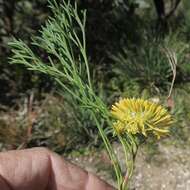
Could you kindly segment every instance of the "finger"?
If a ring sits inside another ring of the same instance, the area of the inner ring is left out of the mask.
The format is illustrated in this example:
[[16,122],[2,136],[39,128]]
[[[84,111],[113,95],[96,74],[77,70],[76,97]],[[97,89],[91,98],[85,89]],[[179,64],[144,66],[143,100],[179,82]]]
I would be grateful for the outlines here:
[[33,149],[24,150],[18,151],[12,151],[4,153],[0,153],[0,189],[5,190],[34,190],[32,189],[39,190],[76,190],[80,189],[89,190],[110,190],[113,188],[104,182],[100,180],[95,176],[86,172],[78,167],[75,166],[65,161],[58,155],[47,150],[43,148],[35,148]]
[[109,190],[113,190],[113,188],[109,185],[94,175],[87,172],[76,166],[65,161],[63,163],[63,159],[61,157],[54,153],[52,153],[50,159],[51,157],[52,170],[51,183],[54,183],[49,185],[51,188],[49,189],[62,190]]
[[[51,169],[50,160],[48,156],[46,155],[48,155],[44,149],[38,148],[36,149],[32,149],[16,151],[11,151],[3,153],[0,153],[0,169],[1,181],[4,181],[5,184],[7,184],[7,189],[16,190],[45,190],[46,186],[47,186],[50,174]],[[0,183],[1,186],[3,184],[1,183]]]

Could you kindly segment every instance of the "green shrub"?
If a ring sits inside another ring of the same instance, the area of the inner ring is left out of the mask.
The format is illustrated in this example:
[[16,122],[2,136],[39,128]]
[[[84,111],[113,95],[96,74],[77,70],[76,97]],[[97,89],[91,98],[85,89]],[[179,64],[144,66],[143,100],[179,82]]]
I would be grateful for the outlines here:
[[157,91],[167,90],[170,85],[172,77],[172,70],[167,57],[167,49],[172,50],[170,51],[175,52],[177,60],[177,76],[176,80],[180,83],[180,79],[185,77],[189,71],[188,69],[189,67],[188,61],[186,56],[189,50],[189,45],[180,40],[180,37],[177,32],[176,34],[170,34],[166,35],[163,39],[156,39],[152,38],[144,40],[144,43],[138,46],[134,46],[133,48],[127,48],[123,47],[123,51],[114,55],[110,55],[114,63],[113,70],[119,77],[129,81],[133,80],[137,82],[141,86],[145,88],[148,87],[153,90],[159,92]]

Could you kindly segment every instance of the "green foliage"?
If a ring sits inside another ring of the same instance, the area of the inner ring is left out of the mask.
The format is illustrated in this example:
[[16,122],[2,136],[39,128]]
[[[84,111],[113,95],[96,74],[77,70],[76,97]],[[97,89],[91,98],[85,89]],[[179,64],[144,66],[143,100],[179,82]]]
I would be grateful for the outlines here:
[[138,48],[137,47],[135,51],[129,51],[131,50],[124,49],[122,53],[118,53],[118,55],[116,56],[112,56],[112,58],[115,63],[116,72],[120,71],[119,75],[123,75],[123,79],[125,75],[126,80],[130,80],[132,79],[137,82],[144,86],[149,86],[155,89],[159,87],[159,86],[163,86],[162,87],[168,83],[171,76],[171,72],[169,64],[167,63],[167,59],[162,54],[159,46],[156,42],[152,43],[147,42],[143,47]]
[[2,0],[0,2],[0,70],[1,74],[0,79],[0,92],[1,90],[0,98],[1,104],[7,105],[11,105],[15,104],[17,98],[21,98],[22,94],[27,92],[25,91],[29,91],[33,88],[37,88],[39,92],[45,90],[49,89],[51,85],[51,81],[47,78],[39,75],[30,73],[21,67],[15,66],[8,64],[8,58],[10,55],[10,50],[8,46],[8,42],[12,41],[12,36],[18,37],[22,37],[22,38],[26,43],[32,34],[34,35],[40,24],[44,23],[44,21],[47,17],[49,13],[49,9],[47,7],[47,0],[35,0],[30,1],[26,0],[12,0],[8,1]]
[[[65,98],[48,96],[46,94],[47,98],[42,102],[43,106],[39,106],[40,112],[33,128],[33,132],[30,140],[28,144],[29,147],[42,145],[47,146],[53,150],[57,152],[66,153],[73,151],[74,149],[78,149],[87,144],[86,148],[91,145],[89,142],[93,142],[95,145],[95,139],[97,138],[97,134],[93,130],[95,126],[92,127],[93,124],[91,120],[84,117],[83,113],[80,107],[76,110],[76,104],[75,107],[68,103]],[[87,118],[89,115],[86,111]]]
[[126,48],[124,47],[122,51],[116,55],[111,55],[111,57],[114,62],[113,70],[121,79],[121,77],[125,80],[131,81],[131,80],[135,81],[146,89],[147,86],[154,91],[160,92],[160,90],[167,90],[171,82],[172,76],[172,70],[168,60],[166,52],[167,52],[166,47],[176,53],[177,62],[177,66],[179,70],[183,72],[183,76],[176,76],[179,77],[185,77],[189,71],[188,70],[189,65],[186,56],[189,50],[189,45],[181,41],[179,43],[179,35],[175,34],[169,34],[163,39],[157,39],[151,38],[145,41],[139,46],[135,46],[132,48]]
[[[52,17],[47,21],[46,26],[42,28],[41,37],[37,37],[33,39],[32,46],[34,48],[39,48],[48,53],[47,61],[45,61],[39,56],[21,40],[16,40],[8,44],[12,47],[13,56],[10,63],[18,64],[22,64],[26,66],[30,70],[38,71],[46,74],[54,78],[62,87],[65,90],[77,100],[83,106],[87,108],[93,107],[97,112],[104,114],[106,111],[106,109],[102,103],[95,95],[93,91],[90,77],[90,73],[86,53],[85,30],[85,22],[86,16],[85,12],[82,13],[83,17],[82,22],[78,15],[77,7],[75,5],[75,9],[71,8],[70,4],[65,4],[60,6],[55,2],[51,4],[51,8],[54,14],[54,17]],[[81,41],[79,36],[83,39]],[[84,79],[88,82],[86,84]],[[74,51],[76,47],[76,53]],[[85,73],[83,72],[85,67]]]
[[189,105],[190,99],[189,91],[190,93],[189,83],[187,83],[184,85],[177,86],[175,90],[174,89],[173,97],[175,104],[175,106],[172,112],[175,117],[175,125],[172,129],[172,131],[171,136],[173,140],[172,142],[175,144],[182,144],[180,145],[189,144],[190,142],[189,133],[190,115],[189,109],[190,103]]
[[189,33],[190,29],[190,2],[186,0],[185,2],[184,0],[183,10],[181,10],[182,17],[184,17],[183,21],[181,25],[181,26],[184,30],[184,32],[185,32],[188,39],[189,41],[190,37]]
[[[88,133],[89,137],[93,137],[92,132],[97,133],[92,122],[92,115],[89,115],[89,109],[93,110],[94,114],[99,114],[103,116],[103,118],[107,117],[107,109],[102,101],[97,97],[93,91],[90,76],[90,72],[86,52],[85,27],[86,13],[82,12],[78,15],[77,5],[73,9],[70,4],[64,3],[63,5],[59,5],[54,1],[50,5],[53,12],[53,17],[49,18],[45,25],[40,32],[41,36],[33,38],[30,48],[27,44],[20,40],[16,40],[9,45],[13,48],[13,56],[10,63],[23,64],[30,70],[40,72],[50,76],[61,86],[61,90],[60,94],[64,96],[76,112],[75,116],[80,124],[78,125],[84,133]],[[39,55],[39,52],[47,52],[47,57],[45,59]]]

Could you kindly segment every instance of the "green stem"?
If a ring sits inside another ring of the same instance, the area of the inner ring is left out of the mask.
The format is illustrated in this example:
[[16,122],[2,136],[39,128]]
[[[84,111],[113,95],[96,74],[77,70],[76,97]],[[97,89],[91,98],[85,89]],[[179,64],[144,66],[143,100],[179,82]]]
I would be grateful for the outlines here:
[[123,180],[122,178],[122,174],[118,159],[117,158],[115,154],[112,146],[104,131],[101,126],[96,117],[94,113],[92,113],[92,115],[95,121],[97,127],[104,143],[110,159],[112,162],[116,176],[117,180],[118,190],[123,190],[120,188]]

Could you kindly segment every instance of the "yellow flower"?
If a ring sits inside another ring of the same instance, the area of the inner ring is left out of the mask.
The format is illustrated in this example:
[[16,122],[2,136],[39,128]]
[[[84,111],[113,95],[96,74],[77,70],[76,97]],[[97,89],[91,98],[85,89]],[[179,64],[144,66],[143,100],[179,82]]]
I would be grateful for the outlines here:
[[158,137],[156,138],[160,138],[160,136],[168,134],[169,130],[168,131],[169,126],[173,123],[173,121],[171,116],[166,109],[159,105],[150,101],[144,100],[143,99],[125,98],[126,99],[122,99],[117,103],[114,104],[116,105],[112,105],[112,109],[111,112],[114,117],[117,121],[113,124],[113,127],[116,133],[121,134],[127,132],[133,134],[142,133],[145,137],[148,134],[152,133]]

